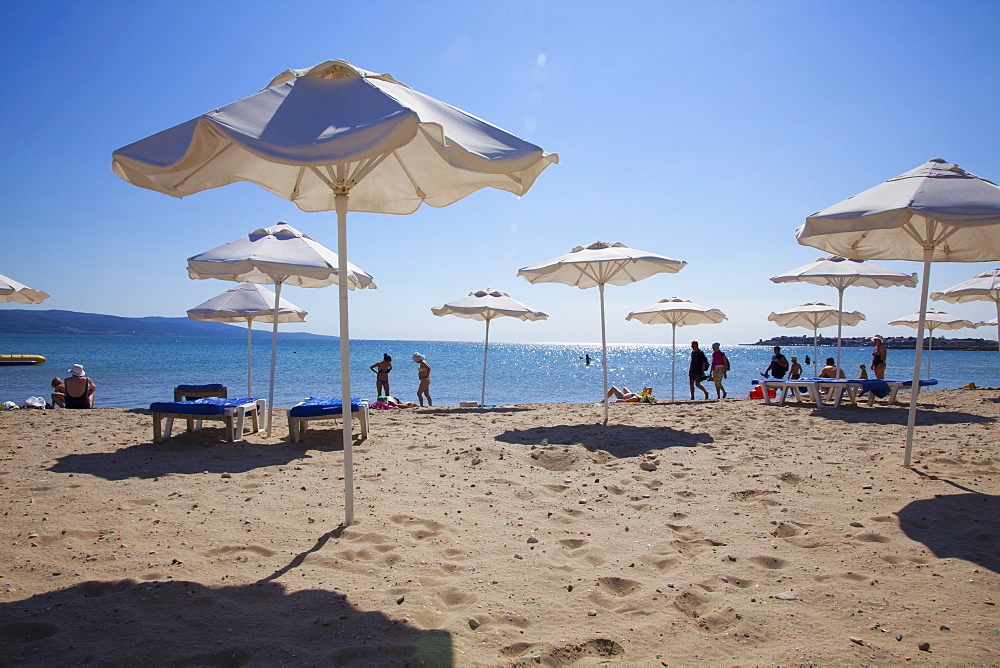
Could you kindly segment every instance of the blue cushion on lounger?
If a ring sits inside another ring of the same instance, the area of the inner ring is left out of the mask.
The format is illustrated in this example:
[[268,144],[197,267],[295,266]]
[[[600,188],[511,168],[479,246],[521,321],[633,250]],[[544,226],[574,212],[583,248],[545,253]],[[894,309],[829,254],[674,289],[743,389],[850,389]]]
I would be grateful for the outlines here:
[[223,414],[228,407],[240,406],[257,400],[252,398],[237,398],[229,399],[214,397],[207,397],[194,400],[175,402],[157,402],[150,405],[150,411],[156,413],[166,413],[200,415],[208,415]]
[[[313,417],[327,415],[334,415],[342,413],[342,400],[339,398],[323,397],[310,397],[310,398],[298,404],[290,409],[288,415],[291,417]],[[361,409],[361,398],[351,398],[351,407],[352,413]]]
[[184,384],[174,387],[175,391],[214,391],[228,389],[224,384],[207,384],[201,385]]

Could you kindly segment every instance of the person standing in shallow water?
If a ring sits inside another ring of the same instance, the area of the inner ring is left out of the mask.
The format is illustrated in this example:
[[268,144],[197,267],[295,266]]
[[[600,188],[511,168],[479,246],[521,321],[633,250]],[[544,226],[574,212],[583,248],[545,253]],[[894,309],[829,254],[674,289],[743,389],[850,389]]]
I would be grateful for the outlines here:
[[413,353],[413,361],[418,364],[418,378],[419,384],[417,392],[417,398],[421,407],[424,406],[423,400],[426,396],[428,406],[432,406],[432,400],[429,392],[431,367],[427,364],[423,355],[419,353]]
[[691,344],[692,351],[689,369],[689,384],[691,400],[694,400],[696,385],[704,394],[706,400],[710,397],[707,391],[701,384],[706,377],[706,373],[709,369],[709,364],[705,353],[699,349],[699,345],[698,341],[692,341]]
[[390,355],[385,353],[382,361],[378,362],[369,368],[376,373],[376,397],[381,396],[390,396],[389,379],[388,373],[392,371],[392,359]]

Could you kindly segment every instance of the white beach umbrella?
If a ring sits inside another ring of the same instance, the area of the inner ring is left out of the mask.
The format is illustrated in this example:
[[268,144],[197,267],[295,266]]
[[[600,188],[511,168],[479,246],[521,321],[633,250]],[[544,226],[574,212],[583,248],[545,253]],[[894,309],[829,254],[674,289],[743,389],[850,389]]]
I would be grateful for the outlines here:
[[[919,329],[922,321],[924,327],[929,330],[927,356],[927,377],[931,379],[931,358],[933,335],[934,329],[951,330],[978,327],[975,323],[941,311],[936,309],[928,308],[923,312],[919,312],[896,319],[887,323],[891,326],[906,326],[912,328]],[[922,337],[917,343],[918,348],[922,347]]]
[[[833,255],[773,277],[769,279],[775,283],[801,282],[837,288],[838,294],[838,311],[843,312],[843,297],[845,289],[849,287],[859,287],[876,288],[896,286],[914,287],[918,284],[916,274],[905,274],[866,260],[848,258]],[[842,330],[843,322],[837,322],[837,367],[841,365]]]
[[[941,159],[934,159],[912,170],[810,216],[795,232],[799,243],[851,258],[875,260],[907,260],[924,262],[919,314],[925,313],[931,263],[935,261],[966,262],[982,262],[1000,260],[1000,187]],[[918,331],[903,465],[909,466],[919,389],[919,379],[924,325],[921,316]]]
[[12,302],[24,304],[36,304],[51,297],[47,293],[30,288],[5,276],[0,275],[0,302]]
[[[989,301],[995,303],[997,314],[997,318],[989,322],[980,323],[981,326],[997,325],[1000,320],[1000,269],[994,269],[978,275],[974,278],[949,288],[941,292],[935,292],[930,295],[930,299],[954,303],[964,303],[976,301]],[[998,353],[1000,353],[1000,327],[999,325],[997,334],[998,342]],[[1000,354],[998,354],[998,364],[1000,364]]]
[[[386,74],[376,74],[335,59],[307,69],[285,71],[270,81],[266,89],[114,152],[112,167],[116,174],[135,185],[178,197],[240,181],[252,182],[308,211],[337,211],[338,220],[338,248],[341,273],[347,274],[347,211],[408,214],[425,202],[432,206],[446,206],[486,186],[524,195],[541,172],[559,158],[479,118],[413,90]],[[350,394],[348,288],[341,282],[339,291],[340,321],[341,394],[346,402]],[[353,461],[350,429],[343,429],[345,480],[345,525],[353,524]]]
[[371,276],[349,263],[347,267],[347,280],[339,282],[339,258],[336,254],[283,221],[273,226],[256,230],[242,237],[188,259],[188,272],[191,279],[216,279],[232,281],[272,284],[276,286],[272,308],[272,337],[268,407],[267,435],[271,436],[277,336],[281,287],[286,284],[304,287],[317,288],[339,283],[348,289],[376,287]]
[[491,289],[472,292],[467,296],[432,309],[432,313],[437,316],[453,315],[464,318],[485,321],[486,325],[484,345],[482,389],[480,406],[485,405],[485,395],[490,321],[499,317],[513,317],[521,320],[534,321],[547,319],[548,315],[540,311],[536,311],[512,298],[507,294]]
[[636,320],[645,324],[670,324],[672,329],[671,382],[671,401],[675,400],[676,334],[676,328],[680,326],[688,326],[702,324],[717,324],[727,319],[726,315],[718,309],[710,309],[680,298],[663,299],[652,305],[631,312],[626,316],[626,320]]
[[305,322],[307,312],[295,306],[283,298],[278,300],[277,312],[274,307],[276,295],[262,286],[251,282],[243,282],[237,286],[187,311],[188,318],[197,321],[219,322],[228,323],[247,322],[247,397],[252,397],[252,321],[274,322],[277,314],[277,323]]
[[599,287],[601,326],[603,382],[604,388],[604,425],[608,420],[606,332],[605,325],[605,285],[627,285],[659,273],[675,273],[681,270],[687,263],[644,251],[633,249],[618,243],[597,242],[586,247],[576,247],[569,253],[538,264],[520,269],[518,273],[532,283],[556,282],[583,288]]
[[835,307],[818,302],[810,302],[797,307],[776,313],[772,312],[767,319],[782,327],[801,327],[814,330],[814,351],[813,355],[814,377],[818,375],[817,367],[818,363],[818,329],[838,324],[838,347],[839,345],[840,328],[844,325],[853,326],[864,320],[865,316],[859,312],[843,312]]

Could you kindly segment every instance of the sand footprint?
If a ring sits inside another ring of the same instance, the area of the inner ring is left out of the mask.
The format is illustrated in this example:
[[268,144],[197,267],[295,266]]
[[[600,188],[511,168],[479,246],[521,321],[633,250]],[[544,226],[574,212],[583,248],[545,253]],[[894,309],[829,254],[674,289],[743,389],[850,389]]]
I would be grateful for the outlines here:
[[414,539],[421,540],[437,536],[446,526],[436,521],[420,519],[409,515],[394,515],[389,518],[392,522],[410,529],[410,534]]
[[742,618],[732,607],[720,605],[725,599],[723,595],[706,592],[692,587],[680,593],[673,602],[674,607],[694,622],[701,630],[711,633],[718,633],[730,628],[739,622]]
[[630,595],[641,589],[641,583],[631,579],[614,576],[605,576],[597,579],[597,583],[602,590],[616,597],[625,597]]
[[253,544],[243,546],[227,546],[211,549],[203,553],[203,556],[210,557],[220,556],[236,552],[245,551],[251,552],[259,556],[268,557],[275,555],[275,551],[259,545]]

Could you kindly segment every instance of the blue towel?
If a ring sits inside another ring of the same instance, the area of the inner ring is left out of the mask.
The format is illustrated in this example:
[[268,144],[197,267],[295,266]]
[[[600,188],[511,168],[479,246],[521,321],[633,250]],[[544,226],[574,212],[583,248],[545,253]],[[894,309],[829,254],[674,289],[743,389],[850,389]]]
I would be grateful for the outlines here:
[[184,384],[174,387],[175,391],[215,391],[228,389],[224,384],[207,384],[203,385]]
[[212,415],[223,414],[226,408],[238,406],[257,401],[253,398],[234,398],[230,399],[214,397],[207,397],[194,400],[175,402],[156,402],[150,405],[150,411],[157,413],[167,413],[201,415]]
[[[288,415],[291,417],[312,417],[341,414],[343,410],[342,401],[340,398],[323,397],[310,397],[310,398],[298,404],[290,409]],[[361,398],[351,398],[351,412],[358,412],[361,408]]]

